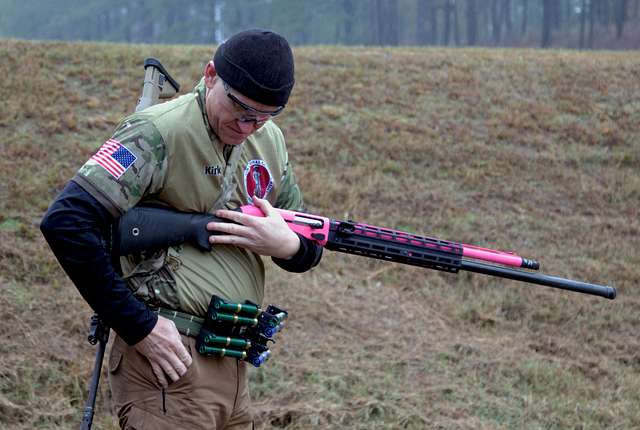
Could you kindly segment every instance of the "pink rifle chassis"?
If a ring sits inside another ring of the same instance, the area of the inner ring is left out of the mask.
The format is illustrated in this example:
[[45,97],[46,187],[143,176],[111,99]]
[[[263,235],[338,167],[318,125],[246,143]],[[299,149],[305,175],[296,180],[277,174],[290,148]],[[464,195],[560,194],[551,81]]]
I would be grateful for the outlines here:
[[[290,229],[330,250],[454,273],[463,270],[494,276],[612,299],[616,298],[616,291],[613,287],[562,278],[513,268],[514,267],[537,270],[540,264],[535,260],[522,257],[512,253],[437,239],[350,221],[341,221],[320,216],[280,209],[276,209],[287,223]],[[255,216],[265,216],[260,209],[250,204],[239,208],[240,212]]]
[[[506,252],[465,244],[445,241],[439,239],[416,235],[410,233],[373,226],[361,223],[352,223],[356,232],[372,238],[420,247],[445,250],[453,252],[460,247],[463,257],[515,267],[537,270],[540,264],[535,260],[524,258],[512,252]],[[276,208],[292,230],[316,242],[322,246],[326,247],[329,240],[331,225],[341,222],[329,218]],[[247,205],[240,208],[242,213],[258,216],[265,216],[257,206]]]

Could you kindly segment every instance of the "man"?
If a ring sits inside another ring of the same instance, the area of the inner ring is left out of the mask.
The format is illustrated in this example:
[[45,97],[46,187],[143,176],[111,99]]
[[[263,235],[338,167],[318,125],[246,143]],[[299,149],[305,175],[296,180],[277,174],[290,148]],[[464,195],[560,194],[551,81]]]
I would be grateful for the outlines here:
[[[155,308],[167,308],[203,317],[213,294],[233,302],[262,302],[264,289],[264,267],[259,255],[269,256],[284,270],[300,272],[311,268],[320,260],[321,248],[291,231],[273,206],[301,211],[303,202],[289,162],[282,132],[270,119],[283,111],[294,84],[293,54],[285,39],[271,31],[251,30],[237,34],[221,45],[205,68],[203,77],[192,93],[149,108],[123,119],[113,135],[71,180],[49,208],[40,228],[60,263],[87,302],[117,334],[109,360],[109,377],[121,428],[186,429],[243,429],[252,427],[245,362],[225,357],[204,357],[196,352],[194,338],[180,335],[172,321],[157,314]],[[210,235],[212,250],[208,253],[186,242],[160,251],[122,259],[123,281],[112,264],[109,236],[115,221],[125,212],[140,204],[168,207],[183,212],[212,213],[233,223],[211,222],[206,227],[221,234]],[[252,202],[267,215],[261,219],[228,210]]]

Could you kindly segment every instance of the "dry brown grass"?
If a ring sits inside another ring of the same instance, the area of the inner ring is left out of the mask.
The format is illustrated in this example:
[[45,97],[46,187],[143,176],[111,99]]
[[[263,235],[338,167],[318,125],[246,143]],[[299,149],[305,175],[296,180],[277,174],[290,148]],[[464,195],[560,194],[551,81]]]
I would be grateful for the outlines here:
[[[614,302],[471,274],[450,275],[326,252],[321,266],[309,274],[289,275],[270,266],[268,300],[291,310],[291,322],[276,346],[275,358],[252,376],[255,409],[262,428],[454,428],[465,429],[558,428],[640,428],[640,351],[640,301],[637,294],[640,228],[638,205],[640,201],[640,84],[637,53],[512,50],[382,49],[320,47],[297,49],[297,84],[290,107],[278,122],[282,126],[310,211],[338,218],[351,218],[469,243],[512,249],[540,259],[546,272],[617,286],[620,295]],[[53,259],[37,229],[38,221],[55,194],[109,134],[117,119],[134,108],[142,78],[141,63],[146,56],[158,56],[187,91],[211,53],[209,47],[44,43],[0,40],[0,99],[0,332],[0,428],[77,428],[94,354],[84,340],[89,311]],[[116,428],[109,414],[108,389],[103,384],[95,428]]]

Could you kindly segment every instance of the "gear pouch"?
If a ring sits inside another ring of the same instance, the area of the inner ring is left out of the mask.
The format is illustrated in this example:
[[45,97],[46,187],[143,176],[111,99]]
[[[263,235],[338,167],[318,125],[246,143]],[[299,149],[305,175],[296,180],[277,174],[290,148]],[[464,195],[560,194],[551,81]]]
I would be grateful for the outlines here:
[[123,278],[135,296],[151,307],[163,307],[171,309],[179,308],[179,302],[174,272],[180,268],[179,250],[170,247],[166,249],[150,252],[145,252],[120,258],[120,262],[124,274]]

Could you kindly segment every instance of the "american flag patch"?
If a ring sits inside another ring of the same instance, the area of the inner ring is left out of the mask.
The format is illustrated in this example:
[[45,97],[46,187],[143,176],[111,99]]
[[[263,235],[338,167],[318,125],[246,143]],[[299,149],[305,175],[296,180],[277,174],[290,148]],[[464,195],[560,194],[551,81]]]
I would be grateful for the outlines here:
[[104,168],[113,176],[117,179],[135,162],[137,158],[133,153],[123,146],[116,139],[108,139],[100,148],[96,154],[91,157],[91,159]]

